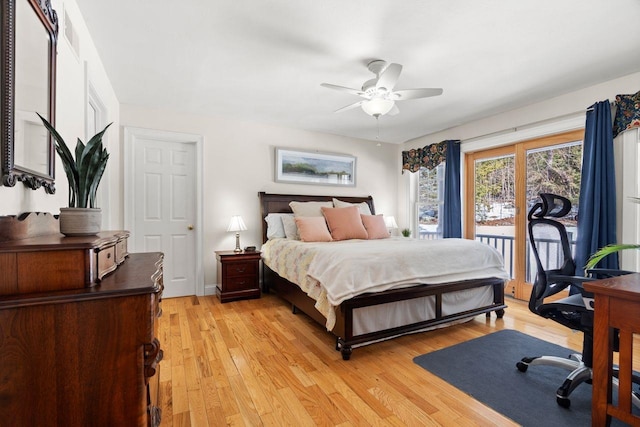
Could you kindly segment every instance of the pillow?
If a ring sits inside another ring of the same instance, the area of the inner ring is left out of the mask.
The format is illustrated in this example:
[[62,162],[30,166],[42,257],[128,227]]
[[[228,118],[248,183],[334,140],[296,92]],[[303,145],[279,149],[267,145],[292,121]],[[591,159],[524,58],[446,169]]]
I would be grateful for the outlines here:
[[361,214],[368,215],[372,215],[372,213],[369,206],[366,202],[356,203],[351,203],[339,200],[335,198],[333,198],[333,206],[337,208],[340,208],[352,206],[357,206]]
[[368,235],[368,239],[378,239],[389,238],[390,234],[386,226],[383,215],[362,215],[361,213],[361,218]]
[[330,230],[333,240],[365,239],[369,238],[367,232],[362,222],[358,208],[354,205],[349,207],[341,208],[330,208],[322,207],[322,211]]
[[298,228],[294,219],[294,214],[288,214],[281,217],[283,225],[285,236],[288,239],[298,240],[300,239],[299,235]]
[[296,217],[295,220],[300,236],[300,240],[307,242],[328,242],[332,240],[332,237],[327,227],[324,217]]
[[267,224],[267,239],[280,238],[285,238],[286,234],[284,228],[282,217],[286,215],[293,216],[292,214],[286,214],[270,213],[265,217],[265,221]]
[[323,207],[333,207],[333,203],[329,201],[325,202],[299,202],[293,201],[289,203],[295,217],[323,217],[321,209]]

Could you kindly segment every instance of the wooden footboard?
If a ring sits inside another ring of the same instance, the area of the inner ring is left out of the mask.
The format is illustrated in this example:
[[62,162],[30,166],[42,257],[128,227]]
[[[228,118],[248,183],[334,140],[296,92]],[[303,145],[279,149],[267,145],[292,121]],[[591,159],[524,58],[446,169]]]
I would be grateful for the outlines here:
[[[336,349],[341,351],[343,360],[349,360],[355,345],[362,345],[411,333],[434,326],[458,320],[470,318],[483,313],[490,315],[490,311],[495,311],[498,318],[502,318],[506,306],[504,302],[504,280],[495,278],[481,279],[431,285],[421,285],[408,288],[396,289],[383,292],[366,294],[355,297],[342,303],[336,313],[336,324],[331,332],[336,336]],[[353,318],[355,309],[393,302],[415,299],[427,296],[435,296],[435,316],[431,319],[407,325],[359,335],[355,335],[353,331]],[[326,321],[325,317],[314,308],[315,301],[309,297],[296,285],[281,277],[266,266],[263,266],[263,292],[274,291],[281,297],[292,304],[294,312],[299,309],[323,326]],[[493,290],[493,302],[486,306],[449,315],[442,315],[443,294],[486,286],[491,286]]]

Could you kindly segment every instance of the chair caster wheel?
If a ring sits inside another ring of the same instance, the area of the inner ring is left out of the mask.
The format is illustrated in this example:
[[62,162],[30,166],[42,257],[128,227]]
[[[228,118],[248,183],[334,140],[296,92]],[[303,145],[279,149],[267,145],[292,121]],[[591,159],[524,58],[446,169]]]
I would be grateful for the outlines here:
[[556,401],[559,406],[565,408],[569,408],[571,403],[570,400],[570,399],[562,397],[557,397]]
[[528,368],[529,365],[520,361],[521,362],[517,362],[516,366],[519,371],[522,372],[526,372]]

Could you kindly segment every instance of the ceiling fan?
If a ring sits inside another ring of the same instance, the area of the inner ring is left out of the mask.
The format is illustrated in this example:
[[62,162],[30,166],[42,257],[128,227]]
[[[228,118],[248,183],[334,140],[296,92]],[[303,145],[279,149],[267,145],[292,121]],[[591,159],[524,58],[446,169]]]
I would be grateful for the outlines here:
[[423,98],[441,95],[444,91],[440,88],[424,88],[400,90],[393,91],[402,70],[402,65],[395,63],[387,64],[387,62],[382,60],[373,60],[366,67],[377,76],[365,82],[362,86],[361,90],[326,83],[322,83],[321,86],[328,88],[337,90],[359,96],[364,99],[336,110],[336,113],[348,110],[353,108],[360,107],[368,114],[377,118],[384,114],[394,115],[400,113],[394,102],[410,99]]

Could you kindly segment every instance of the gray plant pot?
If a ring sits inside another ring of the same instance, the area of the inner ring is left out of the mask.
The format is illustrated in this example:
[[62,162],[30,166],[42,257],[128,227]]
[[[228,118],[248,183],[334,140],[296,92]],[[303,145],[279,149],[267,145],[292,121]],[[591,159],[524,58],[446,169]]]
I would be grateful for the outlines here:
[[98,234],[101,230],[101,223],[102,213],[100,208],[61,208],[59,218],[60,232],[67,236],[90,236]]

